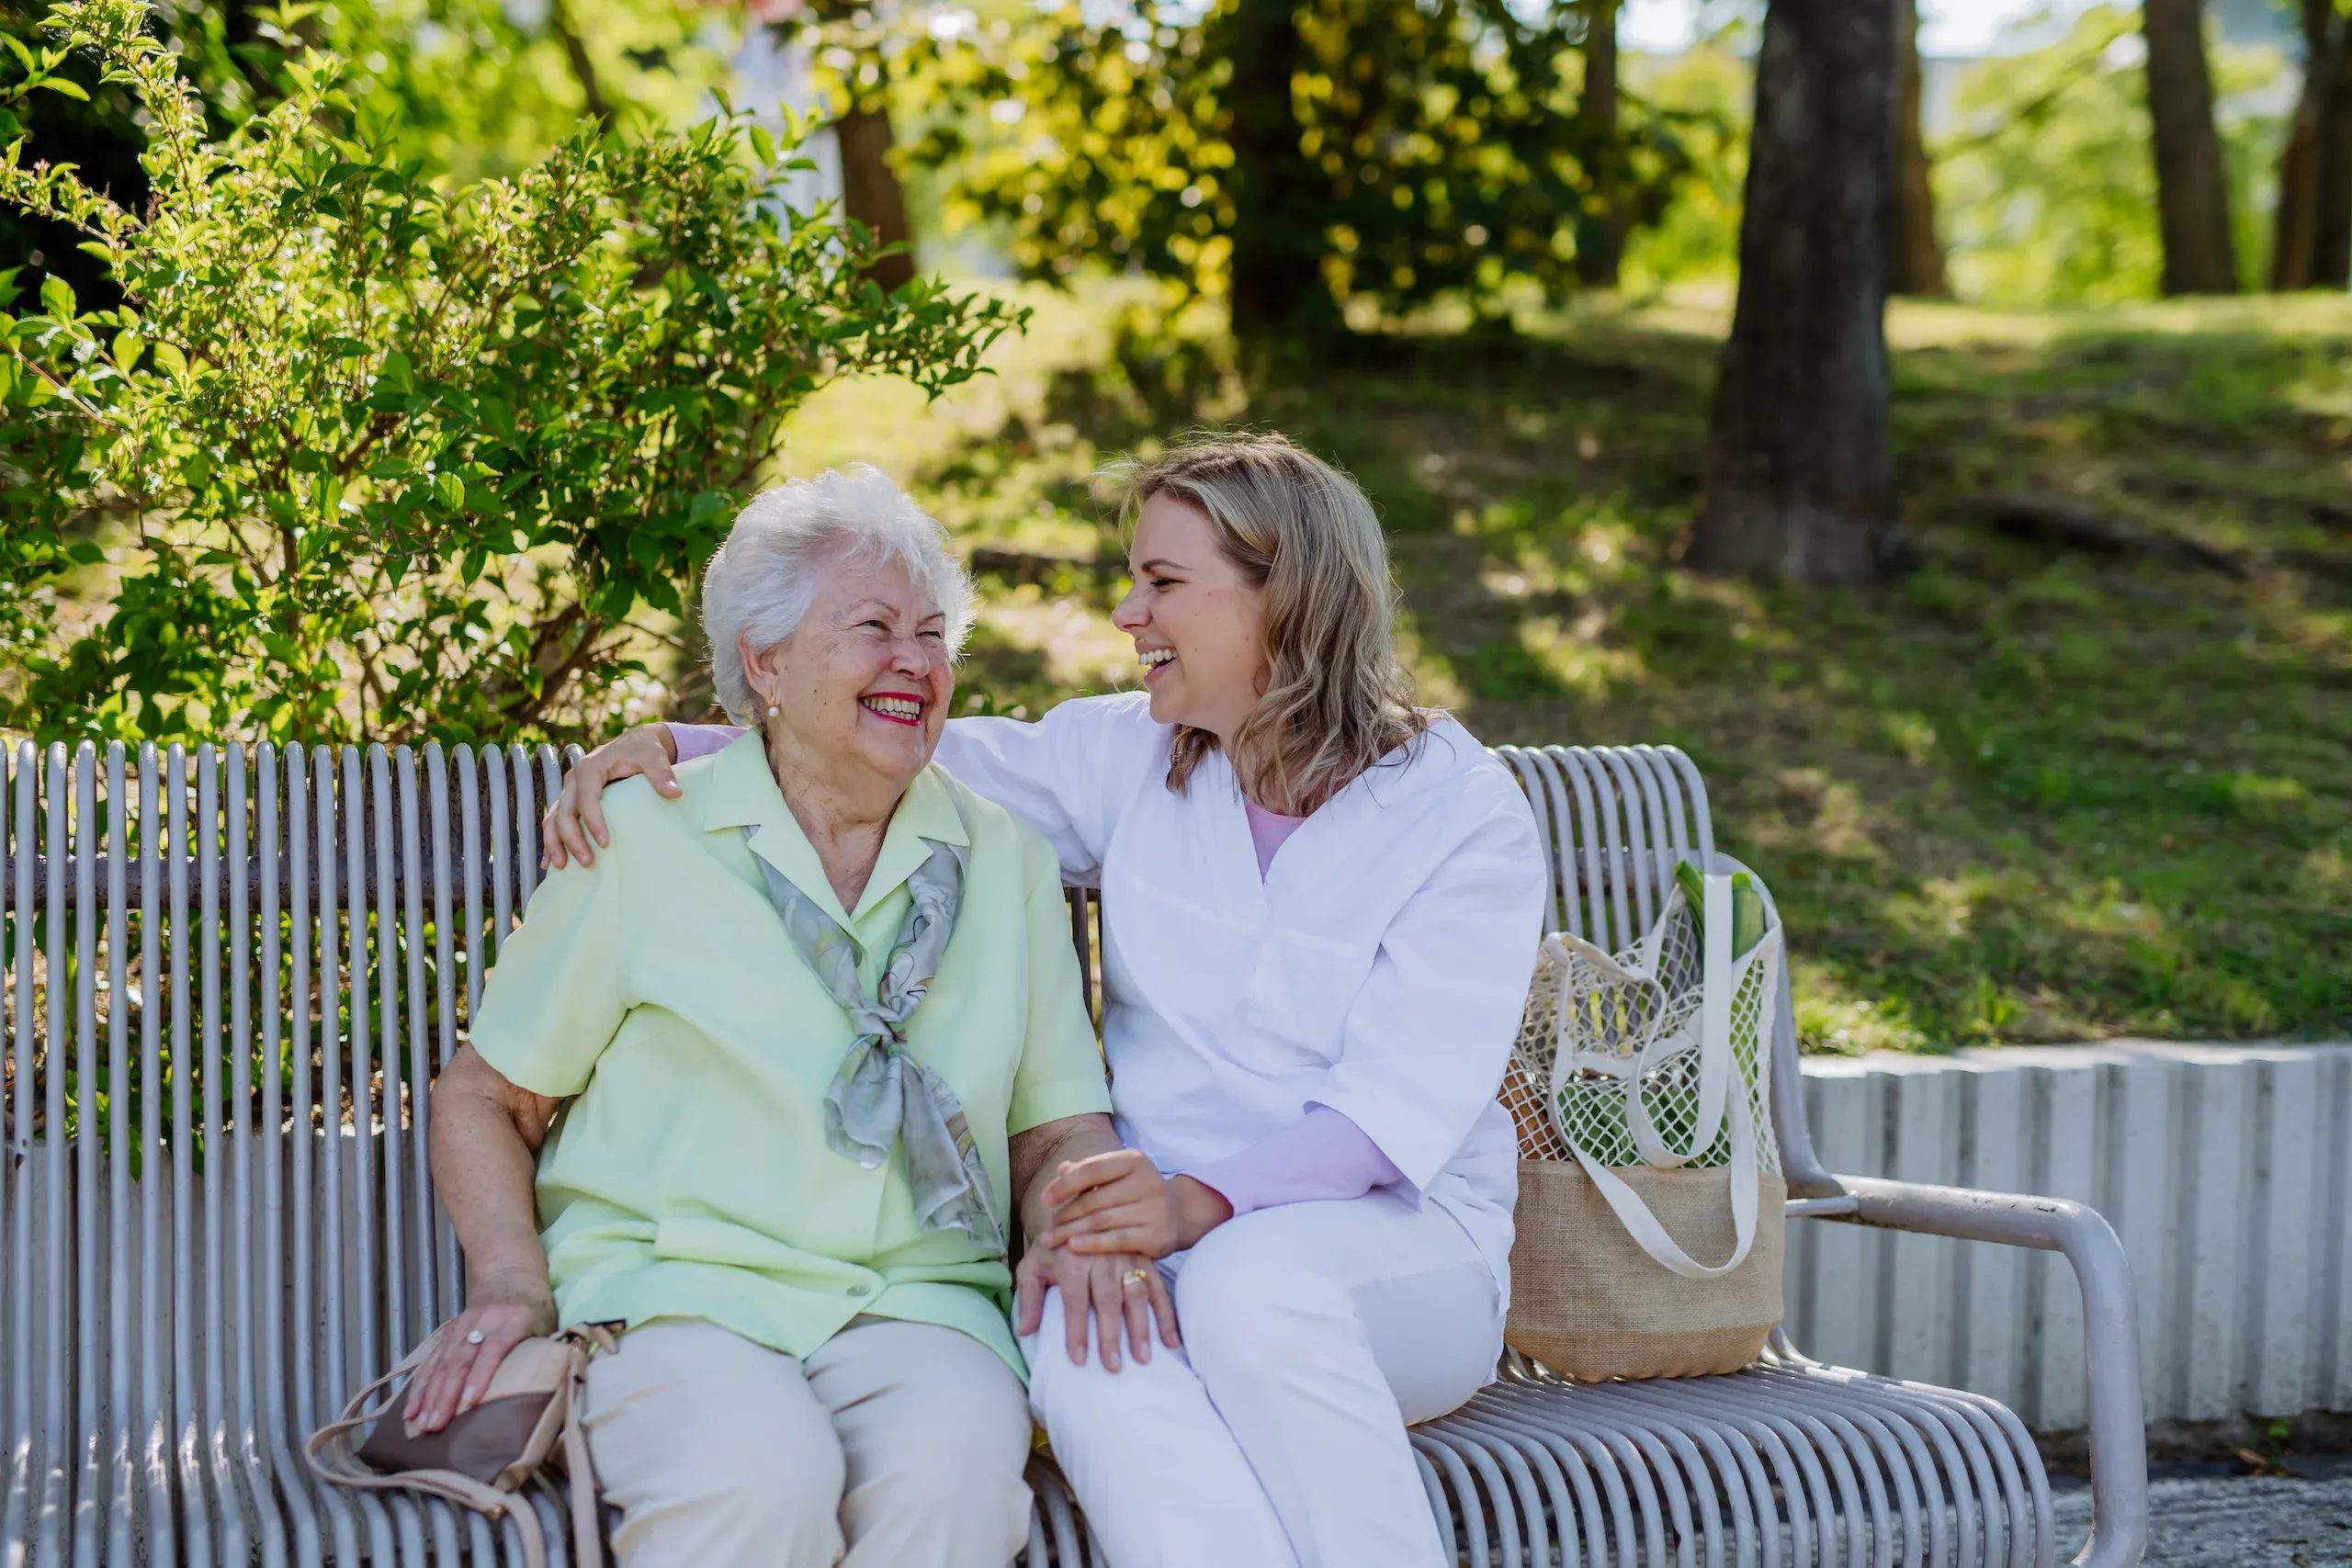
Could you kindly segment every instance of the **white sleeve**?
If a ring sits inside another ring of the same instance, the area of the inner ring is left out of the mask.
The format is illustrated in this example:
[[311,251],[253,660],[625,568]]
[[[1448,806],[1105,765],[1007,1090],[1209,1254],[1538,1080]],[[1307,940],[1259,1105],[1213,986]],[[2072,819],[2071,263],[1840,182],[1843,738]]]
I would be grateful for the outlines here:
[[1102,859],[1120,809],[1146,769],[1165,769],[1170,728],[1151,722],[1144,693],[1062,701],[1037,722],[998,717],[956,717],[945,724],[933,758],[965,786],[1018,815],[1054,845],[1066,883],[1098,886]]
[[1371,1138],[1416,1191],[1425,1189],[1453,1157],[1498,1090],[1519,1026],[1538,953],[1545,874],[1534,818],[1516,788],[1495,793],[1487,816],[1437,867],[1393,920],[1346,1018],[1340,1057],[1314,1100],[1347,1115]]

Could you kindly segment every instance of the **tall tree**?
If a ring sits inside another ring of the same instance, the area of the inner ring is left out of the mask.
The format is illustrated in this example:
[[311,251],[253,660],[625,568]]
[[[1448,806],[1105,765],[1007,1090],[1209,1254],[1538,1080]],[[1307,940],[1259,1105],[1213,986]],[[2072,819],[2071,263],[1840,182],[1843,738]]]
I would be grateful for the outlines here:
[[876,259],[865,272],[887,291],[894,291],[914,278],[913,234],[894,154],[896,141],[888,100],[895,67],[887,49],[894,25],[903,18],[859,0],[744,0],[749,17],[806,45],[827,67],[820,73],[832,101],[832,127],[841,172],[842,211],[871,232],[878,244],[910,247]]
[[1702,495],[1688,557],[1700,569],[1815,583],[1861,582],[1879,574],[1897,508],[1889,441],[1888,370],[1883,328],[1886,256],[1883,234],[1891,176],[1896,0],[1770,0],[1756,69],[1756,102],[1740,241],[1739,286],[1732,332],[1720,363]]
[[1597,162],[1593,181],[1593,211],[1578,228],[1577,257],[1579,281],[1588,287],[1611,288],[1617,286],[1627,224],[1620,165],[1618,21],[1623,0],[1586,0],[1586,32],[1583,46],[1584,77],[1577,107],[1584,142]]
[[2163,260],[2161,288],[2167,295],[2233,293],[2238,286],[2226,177],[2214,121],[2212,91],[2204,42],[2202,0],[2143,0],[2143,26],[2146,45],[2146,73]]
[[1939,298],[1950,296],[1943,251],[1939,242],[1929,164],[1922,130],[1923,73],[1917,46],[1917,0],[1894,0],[1896,27],[1894,123],[1894,182],[1887,232],[1887,289],[1890,294]]
[[1315,340],[1336,327],[1340,315],[1324,278],[1317,170],[1305,152],[1294,106],[1294,85],[1306,54],[1294,0],[1236,0],[1212,16],[1213,45],[1232,62],[1230,144],[1234,159],[1227,177],[1234,209],[1229,293],[1232,331],[1244,344]]
[[2300,8],[2305,49],[2302,84],[2280,158],[2278,200],[2275,217],[2270,287],[2277,291],[2346,287],[2352,266],[2352,13],[2341,0],[2302,0]]
[[[878,244],[911,246],[912,233],[902,188],[891,157],[896,140],[882,87],[877,86],[868,92],[854,92],[850,105],[833,125],[841,160],[844,213],[869,230]],[[915,277],[915,259],[910,247],[876,258],[865,273],[887,291],[894,291]]]

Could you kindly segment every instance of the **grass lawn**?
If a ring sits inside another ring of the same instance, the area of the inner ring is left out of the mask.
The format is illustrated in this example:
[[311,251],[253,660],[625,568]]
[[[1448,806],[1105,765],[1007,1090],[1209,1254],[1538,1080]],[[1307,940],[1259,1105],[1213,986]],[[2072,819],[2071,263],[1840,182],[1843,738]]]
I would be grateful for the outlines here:
[[[801,413],[790,458],[797,470],[863,457],[907,480],[978,553],[987,602],[964,682],[1006,709],[1131,682],[1131,650],[1107,622],[1121,546],[1093,473],[1119,452],[1194,422],[1275,426],[1353,470],[1389,526],[1421,690],[1490,741],[1674,742],[1707,773],[1722,843],[1765,873],[1790,922],[1807,1044],[1836,1051],[2135,1035],[2219,1037],[2341,1035],[2352,1020],[2352,300],[2312,299],[2022,316],[1904,304],[1891,313],[1897,457],[1915,567],[1871,592],[1771,590],[1699,577],[1672,561],[1696,497],[1722,300],[1581,308],[1514,342],[1398,337],[1367,344],[1351,361],[1241,382],[1215,341],[1123,334],[1112,292],[1036,297],[1036,325],[999,355],[1000,375],[933,404],[880,382],[835,388]],[[2228,562],[2003,534],[1970,501],[1998,491],[2062,503],[2150,538],[2206,545]]]

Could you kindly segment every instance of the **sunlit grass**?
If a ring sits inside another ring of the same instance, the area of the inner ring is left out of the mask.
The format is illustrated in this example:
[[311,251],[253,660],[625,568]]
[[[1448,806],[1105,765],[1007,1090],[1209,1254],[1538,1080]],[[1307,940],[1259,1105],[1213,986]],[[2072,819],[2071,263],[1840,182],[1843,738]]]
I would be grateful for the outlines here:
[[[2352,301],[2314,297],[2025,313],[1905,303],[1892,309],[1897,459],[1917,570],[1871,592],[1781,590],[1694,577],[1673,560],[1697,491],[1712,372],[1728,291],[1681,288],[1631,310],[1589,300],[1520,344],[1425,338],[1376,344],[1351,362],[1264,377],[1240,395],[1214,340],[1119,336],[1114,299],[1040,295],[1032,335],[997,350],[999,375],[928,406],[874,385],[829,390],[795,424],[795,468],[863,457],[908,480],[963,539],[1028,563],[1021,574],[983,573],[988,605],[964,681],[1006,708],[1127,683],[1126,644],[1106,623],[1117,580],[1057,563],[1114,557],[1122,547],[1094,474],[1116,454],[1209,414],[1283,429],[1352,468],[1382,509],[1407,601],[1405,646],[1424,698],[1453,708],[1487,740],[1679,743],[1706,769],[1721,840],[1771,882],[1795,944],[1799,1023],[1814,1048],[1847,1051],[2106,1036],[2314,1035],[2352,1021]],[[2108,558],[2002,537],[1971,520],[1964,498],[1991,491],[2031,493],[2241,555],[2243,579],[2162,559]]]

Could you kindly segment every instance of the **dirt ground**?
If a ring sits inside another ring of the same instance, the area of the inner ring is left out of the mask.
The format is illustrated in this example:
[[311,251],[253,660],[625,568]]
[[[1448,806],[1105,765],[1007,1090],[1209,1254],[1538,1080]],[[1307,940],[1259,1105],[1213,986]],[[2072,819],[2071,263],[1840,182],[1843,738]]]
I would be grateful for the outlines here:
[[[2325,1568],[2352,1563],[2352,1455],[2290,1457],[2285,1463],[2291,1476],[2248,1476],[2218,1463],[2171,1463],[2153,1466],[2151,1485],[2154,1523],[2145,1568]],[[2090,1515],[2086,1483],[2077,1477],[2053,1477],[2061,1560],[2072,1554],[2085,1537]]]

